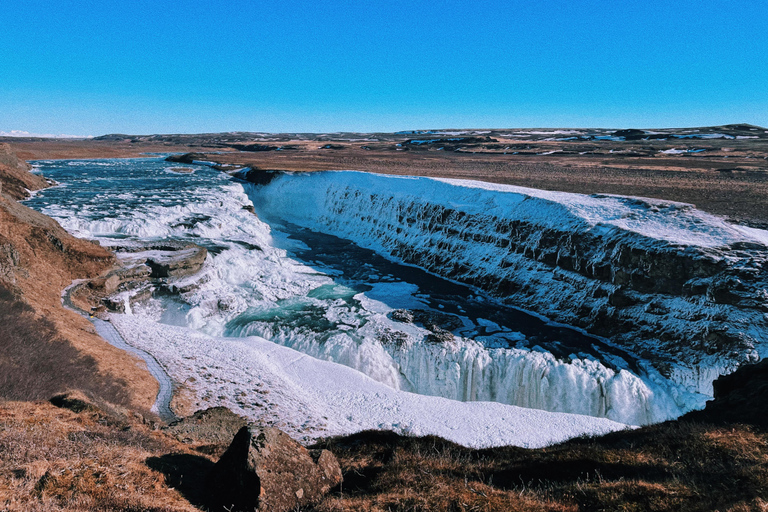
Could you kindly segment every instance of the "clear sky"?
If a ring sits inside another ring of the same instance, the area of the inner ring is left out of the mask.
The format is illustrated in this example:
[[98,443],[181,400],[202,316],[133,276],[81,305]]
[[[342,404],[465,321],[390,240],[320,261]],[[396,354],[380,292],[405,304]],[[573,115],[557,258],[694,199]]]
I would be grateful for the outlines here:
[[425,128],[470,127],[668,127],[748,122],[768,127],[768,0],[636,1],[630,0],[386,1],[128,0],[0,0],[0,131],[85,135],[112,133],[176,133],[232,131],[388,131]]

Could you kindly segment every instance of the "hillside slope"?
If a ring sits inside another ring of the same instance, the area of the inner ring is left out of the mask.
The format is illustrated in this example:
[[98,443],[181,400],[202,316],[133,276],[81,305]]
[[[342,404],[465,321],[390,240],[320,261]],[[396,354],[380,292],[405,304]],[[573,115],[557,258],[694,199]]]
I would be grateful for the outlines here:
[[26,198],[28,194],[27,190],[38,190],[50,186],[49,182],[41,176],[30,173],[31,166],[22,160],[19,159],[8,144],[0,144],[0,191],[12,198],[17,200]]
[[[82,384],[107,379],[114,394],[107,397],[148,411],[154,401],[158,386],[151,376],[134,358],[111,346],[97,335],[87,320],[61,306],[61,291],[74,280],[94,277],[114,265],[114,255],[97,245],[71,236],[52,219],[16,202],[18,198],[26,196],[25,188],[36,189],[49,185],[44,178],[29,173],[24,162],[18,161],[8,147],[0,147],[0,184],[0,281],[2,308],[4,322],[0,323],[0,338],[4,340],[0,366],[7,382],[24,381],[39,372],[35,365],[19,355],[32,352],[39,358],[38,365],[46,361],[55,367],[59,382],[53,388],[45,387],[27,397],[18,387],[11,398],[7,387],[0,387],[0,398],[29,399],[49,398],[38,392],[63,391],[75,383],[68,380],[66,376],[80,375]],[[77,361],[76,369],[68,373],[68,362]],[[92,385],[89,391],[98,394],[99,388]],[[88,378],[88,372],[95,372],[94,378]]]

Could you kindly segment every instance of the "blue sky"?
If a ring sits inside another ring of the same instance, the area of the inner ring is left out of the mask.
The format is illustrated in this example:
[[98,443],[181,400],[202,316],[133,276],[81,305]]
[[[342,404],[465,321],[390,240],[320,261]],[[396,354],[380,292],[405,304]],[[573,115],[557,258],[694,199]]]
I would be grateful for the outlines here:
[[0,131],[90,135],[109,133],[165,133],[238,131],[387,131],[424,128],[471,127],[670,127],[746,122],[768,126],[768,0],[673,1],[400,1],[181,1],[1,0],[0,9]]

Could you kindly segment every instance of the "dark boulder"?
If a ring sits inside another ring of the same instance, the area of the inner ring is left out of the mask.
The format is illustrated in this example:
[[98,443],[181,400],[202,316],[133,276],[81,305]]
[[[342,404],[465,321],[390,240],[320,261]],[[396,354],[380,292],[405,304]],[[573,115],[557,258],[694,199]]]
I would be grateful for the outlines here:
[[710,422],[719,424],[740,423],[752,425],[764,429],[768,429],[768,412],[765,407],[768,402],[768,358],[757,363],[743,366],[731,374],[719,377],[713,384],[714,390],[714,400],[707,402],[705,409],[700,411],[694,411],[685,415],[683,419],[695,421]]
[[187,153],[185,154],[168,156],[165,160],[170,162],[191,164],[197,161],[205,161],[208,159],[208,155],[201,153]]
[[646,133],[644,130],[634,129],[624,129],[613,132],[613,136],[619,137],[623,137],[627,140],[639,140],[645,137]]
[[335,456],[327,450],[317,450],[309,451],[277,428],[260,429],[254,425],[242,428],[235,436],[230,446],[215,466],[209,479],[211,503],[215,510],[226,510],[251,511],[257,509],[261,512],[286,512],[315,503],[342,481],[341,469]]
[[228,144],[228,146],[240,151],[251,152],[258,152],[275,151],[281,148],[277,146],[258,144]]
[[249,168],[235,174],[236,178],[258,185],[267,185],[281,173],[284,171],[276,170],[266,170],[255,168]]

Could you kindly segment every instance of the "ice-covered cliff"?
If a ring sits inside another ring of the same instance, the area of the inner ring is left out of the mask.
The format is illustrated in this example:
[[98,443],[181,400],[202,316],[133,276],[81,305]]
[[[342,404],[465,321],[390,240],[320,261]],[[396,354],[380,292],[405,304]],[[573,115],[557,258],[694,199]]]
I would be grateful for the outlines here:
[[249,194],[261,215],[348,239],[389,257],[480,288],[509,303],[604,336],[649,361],[664,374],[694,390],[711,395],[711,380],[741,363],[760,358],[768,339],[768,232],[728,224],[724,220],[697,210],[691,205],[659,200],[599,195],[586,196],[469,181],[385,176],[358,172],[335,172],[277,175],[266,185],[252,185]]

